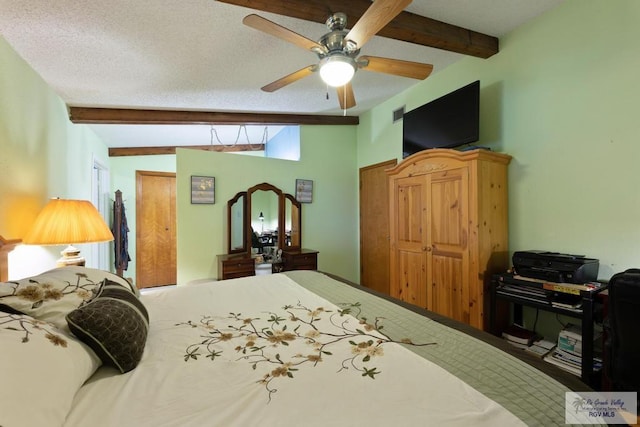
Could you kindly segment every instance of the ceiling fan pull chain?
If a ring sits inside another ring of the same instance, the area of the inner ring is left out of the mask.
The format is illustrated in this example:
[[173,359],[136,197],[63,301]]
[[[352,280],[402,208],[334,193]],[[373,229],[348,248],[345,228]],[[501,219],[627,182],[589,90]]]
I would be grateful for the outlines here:
[[347,106],[346,99],[346,94],[347,92],[346,88],[346,84],[345,87],[343,89],[343,116],[346,116],[346,104]]

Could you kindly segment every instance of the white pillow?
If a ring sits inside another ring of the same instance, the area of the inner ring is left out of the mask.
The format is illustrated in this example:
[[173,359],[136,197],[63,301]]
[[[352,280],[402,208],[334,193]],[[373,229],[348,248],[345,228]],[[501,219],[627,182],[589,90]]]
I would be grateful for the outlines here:
[[106,278],[117,283],[137,295],[136,288],[124,279],[112,273],[97,269],[74,266],[68,266],[47,271],[39,275],[19,280],[0,283],[0,304],[5,304],[20,312],[53,324],[63,330],[68,331],[67,323],[65,317],[68,313],[79,307],[85,300],[89,300],[93,296],[93,292]]
[[66,270],[72,272],[85,274],[87,278],[93,282],[98,284],[102,283],[105,279],[109,279],[110,281],[115,282],[130,290],[139,297],[140,294],[139,289],[127,280],[113,273],[103,270],[85,267],[69,266],[63,268]]
[[51,324],[38,320],[26,315],[11,314],[0,311],[0,417],[0,426],[12,427],[31,426],[61,426],[70,410],[73,398],[78,390],[100,365],[99,359],[89,348],[73,337],[56,328]]

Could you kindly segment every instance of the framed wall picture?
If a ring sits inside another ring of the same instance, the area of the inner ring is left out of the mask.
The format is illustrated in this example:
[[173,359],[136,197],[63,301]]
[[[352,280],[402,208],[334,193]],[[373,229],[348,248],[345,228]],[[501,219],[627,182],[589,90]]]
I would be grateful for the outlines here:
[[191,204],[215,204],[215,177],[199,176],[191,176]]
[[304,179],[296,179],[296,200],[302,203],[312,203],[313,186],[313,181]]

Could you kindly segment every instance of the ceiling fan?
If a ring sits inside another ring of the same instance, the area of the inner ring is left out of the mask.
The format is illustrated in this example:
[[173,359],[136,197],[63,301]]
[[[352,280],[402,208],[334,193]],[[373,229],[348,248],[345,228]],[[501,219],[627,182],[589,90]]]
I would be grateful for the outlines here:
[[426,79],[432,71],[433,66],[429,64],[372,56],[358,56],[363,45],[411,3],[411,0],[375,0],[350,30],[346,31],[347,16],[343,13],[335,13],[328,18],[326,24],[330,31],[316,42],[271,21],[254,14],[246,16],[242,21],[245,25],[282,39],[312,52],[318,56],[320,62],[303,68],[262,87],[263,91],[272,92],[319,71],[322,80],[329,86],[336,87],[340,106],[344,110],[354,107],[356,103],[351,80],[358,69],[418,79]]

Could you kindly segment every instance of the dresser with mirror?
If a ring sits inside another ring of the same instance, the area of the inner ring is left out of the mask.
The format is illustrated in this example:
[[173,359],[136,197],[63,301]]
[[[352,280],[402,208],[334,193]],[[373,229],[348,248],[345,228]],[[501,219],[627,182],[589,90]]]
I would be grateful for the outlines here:
[[308,269],[317,270],[317,251],[302,248],[302,214],[301,203],[293,196],[268,183],[262,183],[237,193],[227,204],[227,254],[218,255],[218,280],[292,270]]

